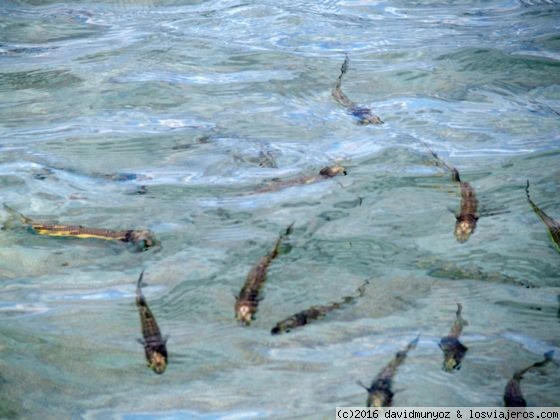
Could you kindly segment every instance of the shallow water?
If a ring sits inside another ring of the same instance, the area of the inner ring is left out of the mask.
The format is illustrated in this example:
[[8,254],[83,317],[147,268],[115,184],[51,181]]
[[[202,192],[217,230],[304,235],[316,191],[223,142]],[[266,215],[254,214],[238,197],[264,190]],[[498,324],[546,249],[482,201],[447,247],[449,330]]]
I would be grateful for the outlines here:
[[[338,1],[161,1],[50,2],[38,1],[3,2],[0,11],[0,200],[34,219],[117,229],[148,228],[154,231],[162,246],[139,254],[119,243],[40,237],[13,223],[5,210],[0,216],[7,229],[0,231],[0,417],[71,416],[78,418],[263,418],[332,418],[336,406],[364,405],[367,393],[354,382],[369,383],[398,350],[419,333],[421,341],[395,376],[395,406],[501,406],[504,387],[515,371],[539,359],[551,348],[560,356],[560,258],[525,198],[525,182],[530,178],[532,199],[551,216],[560,219],[560,7],[552,1]],[[295,229],[284,252],[272,263],[255,323],[246,329],[234,324],[233,301],[253,264],[272,247],[279,233],[294,221]],[[158,377],[145,366],[134,296],[136,278],[146,269],[144,293],[164,333],[169,335],[169,368]],[[481,214],[475,234],[462,245],[453,234],[460,189],[431,157],[425,144],[456,168],[477,193]],[[308,306],[336,301],[353,294],[366,277],[372,279],[363,299],[309,326],[279,337],[268,331],[278,321]],[[456,302],[462,302],[468,324],[461,339],[469,348],[461,370],[449,374],[441,370],[442,354],[437,344],[453,324]],[[544,374],[528,373],[521,385],[530,406],[560,406],[560,370],[551,366]],[[380,126],[360,126],[330,95],[346,51],[352,60],[342,88],[353,101],[372,108],[386,123]],[[270,180],[311,176],[335,161],[347,166],[348,176],[257,194]]]

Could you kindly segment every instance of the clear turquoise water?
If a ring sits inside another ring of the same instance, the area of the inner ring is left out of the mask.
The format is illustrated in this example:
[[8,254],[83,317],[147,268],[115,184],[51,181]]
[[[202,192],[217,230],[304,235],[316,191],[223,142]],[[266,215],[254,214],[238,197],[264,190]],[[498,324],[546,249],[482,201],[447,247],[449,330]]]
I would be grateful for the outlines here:
[[[161,249],[138,253],[117,244],[40,237],[18,227],[0,231],[0,417],[97,418],[333,418],[335,407],[363,405],[367,395],[354,381],[370,382],[395,353],[420,332],[422,340],[395,376],[395,405],[501,406],[504,387],[514,371],[535,361],[552,348],[560,355],[559,256],[524,197],[524,185],[529,177],[532,197],[550,216],[560,219],[560,8],[551,1],[260,1],[165,1],[45,2],[3,1],[0,11],[0,200],[36,219],[111,228],[151,228],[162,242]],[[234,298],[252,265],[272,246],[279,232],[292,222],[296,223],[289,250],[272,263],[256,321],[250,328],[242,328],[233,321]],[[144,292],[168,340],[169,368],[163,376],[155,376],[145,365],[134,298],[135,282],[143,267],[148,285]],[[422,141],[457,168],[478,194],[482,215],[475,233],[466,244],[457,243],[452,232],[460,197],[448,174],[435,166]],[[314,304],[323,304],[353,293],[366,277],[372,279],[364,298],[308,327],[280,337],[268,333],[277,321]],[[449,375],[441,370],[442,355],[436,344],[452,325],[456,302],[462,302],[468,325],[461,340],[469,349],[461,370]],[[329,95],[347,51],[352,61],[342,87],[351,99],[374,110],[386,123],[381,126],[359,126]],[[529,405],[560,406],[560,369],[552,367],[543,375],[529,373],[521,384]],[[312,174],[335,161],[347,166],[348,177],[261,194],[251,194],[272,178],[290,179]],[[258,166],[261,155],[271,156],[275,165]]]

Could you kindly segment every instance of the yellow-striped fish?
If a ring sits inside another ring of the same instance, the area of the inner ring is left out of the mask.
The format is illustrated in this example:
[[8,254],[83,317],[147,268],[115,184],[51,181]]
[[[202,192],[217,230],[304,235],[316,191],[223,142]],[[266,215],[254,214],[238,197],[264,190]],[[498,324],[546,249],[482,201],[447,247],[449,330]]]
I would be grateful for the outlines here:
[[261,298],[260,293],[265,281],[268,267],[273,260],[278,256],[280,245],[285,236],[289,235],[292,231],[293,223],[278,238],[272,251],[264,256],[259,260],[258,264],[253,267],[249,273],[243,286],[236,300],[234,307],[236,319],[243,325],[248,326],[254,319]]
[[118,241],[135,244],[140,249],[145,250],[155,245],[156,241],[152,232],[148,230],[112,230],[97,228],[86,227],[79,225],[61,225],[49,223],[38,222],[18,212],[5,204],[4,208],[13,216],[19,219],[21,223],[28,226],[36,233],[40,235],[58,237],[68,237],[85,239],[90,238],[104,240]]

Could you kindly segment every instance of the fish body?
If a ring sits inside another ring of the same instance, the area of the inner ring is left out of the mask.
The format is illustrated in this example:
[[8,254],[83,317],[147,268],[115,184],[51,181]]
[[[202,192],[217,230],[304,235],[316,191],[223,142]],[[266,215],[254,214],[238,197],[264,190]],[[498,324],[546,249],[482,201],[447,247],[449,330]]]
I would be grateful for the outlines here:
[[468,325],[468,322],[461,316],[462,308],[461,303],[457,303],[456,319],[448,335],[444,337],[440,340],[439,345],[444,354],[443,370],[447,372],[451,372],[454,370],[459,370],[461,367],[461,363],[465,356],[468,348],[459,341],[459,337],[462,332],[464,326]]
[[313,306],[310,308],[295,314],[277,323],[271,330],[271,334],[275,335],[290,331],[295,328],[301,327],[309,323],[322,318],[328,313],[354,301],[358,298],[363,296],[365,292],[365,286],[370,282],[366,281],[363,285],[358,288],[358,296],[349,296],[345,297],[339,302],[335,302],[327,305]]
[[348,175],[344,167],[337,165],[323,167],[317,175],[301,177],[291,180],[274,180],[268,185],[258,190],[257,193],[276,191],[278,190],[296,185],[307,185],[334,177],[340,175]]
[[460,209],[458,215],[456,215],[456,221],[454,233],[457,240],[461,243],[465,243],[475,231],[478,219],[478,201],[473,187],[467,182],[461,181],[458,170],[444,162],[435,152],[428,148],[438,163],[439,164],[451,172],[452,180],[459,183],[461,195]]
[[377,124],[381,124],[384,122],[368,108],[359,106],[348,98],[341,90],[342,77],[347,73],[349,66],[349,58],[347,55],[341,69],[341,73],[337,79],[335,86],[331,92],[334,99],[343,106],[348,109],[349,113],[357,119],[360,125]]
[[141,291],[143,277],[144,271],[142,271],[138,280],[136,292],[136,302],[139,312],[143,340],[139,341],[144,345],[145,355],[148,362],[148,366],[157,374],[162,374],[166,369],[168,356],[166,346],[166,340],[162,335],[156,320],[147,303]]
[[522,394],[520,386],[520,382],[526,372],[534,368],[543,367],[553,360],[554,351],[550,351],[544,354],[544,360],[535,363],[514,373],[513,377],[506,385],[504,393],[504,403],[506,407],[526,407],[527,403]]
[[527,199],[529,203],[534,211],[544,223],[547,228],[547,231],[550,238],[557,250],[560,252],[560,222],[555,220],[550,217],[535,204],[530,197],[529,192],[529,182],[527,179],[526,189],[526,193]]
[[277,240],[272,251],[261,258],[259,262],[251,269],[239,294],[236,298],[234,307],[236,319],[243,325],[248,326],[254,320],[258,307],[259,301],[261,300],[260,293],[265,281],[268,267],[273,260],[278,256],[280,245],[285,236],[289,235],[292,231],[293,223],[286,230]]
[[408,344],[405,349],[398,352],[390,363],[385,366],[377,376],[369,387],[367,387],[360,383],[358,383],[368,391],[368,397],[366,403],[368,407],[388,407],[392,405],[392,401],[394,394],[392,390],[392,382],[398,368],[404,361],[409,351],[415,348],[420,337],[417,337]]
[[19,219],[22,224],[29,226],[30,229],[39,235],[57,237],[68,237],[84,239],[94,239],[125,242],[134,244],[143,250],[147,249],[155,245],[156,241],[152,232],[148,230],[112,230],[97,228],[86,227],[79,225],[63,225],[38,222],[20,213],[4,204],[4,208],[13,216]]

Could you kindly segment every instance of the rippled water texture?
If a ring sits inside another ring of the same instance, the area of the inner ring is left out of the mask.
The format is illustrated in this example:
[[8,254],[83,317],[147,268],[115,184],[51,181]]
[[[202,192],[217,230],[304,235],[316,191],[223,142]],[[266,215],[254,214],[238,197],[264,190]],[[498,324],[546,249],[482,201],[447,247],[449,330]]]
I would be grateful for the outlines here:
[[[0,256],[0,417],[144,418],[150,416],[217,418],[333,418],[335,406],[365,405],[366,393],[355,381],[367,383],[417,334],[421,339],[395,377],[395,406],[494,406],[503,404],[503,391],[513,372],[539,360],[550,349],[560,358],[560,256],[527,201],[524,188],[530,178],[532,199],[551,217],[560,220],[560,4],[543,0],[440,1],[370,0],[312,1],[134,1],[63,2],[3,1],[0,10],[0,200],[33,219],[113,229],[152,229],[162,246],[140,253],[122,243],[38,236],[0,209]],[[273,246],[278,234],[294,221],[295,227],[280,256],[272,262],[255,322],[245,329],[234,322],[233,302],[252,266]],[[135,282],[145,268],[145,296],[168,341],[169,367],[161,377],[146,367],[135,300]],[[456,169],[477,193],[480,217],[474,234],[462,245],[452,234],[461,200],[459,186],[442,166],[437,166],[426,145]],[[311,306],[342,300],[370,278],[364,297],[312,324],[283,335],[270,335],[274,323]],[[529,405],[560,406],[560,368],[551,366],[541,373],[528,372],[521,385]],[[444,373],[438,341],[452,328],[458,301],[468,324],[460,339],[469,349],[459,371]],[[351,63],[342,85],[345,95],[381,116],[384,125],[361,126],[330,94],[347,52]],[[313,183],[306,181],[326,165],[345,165],[348,175]],[[297,185],[263,192],[273,179],[299,181]]]

